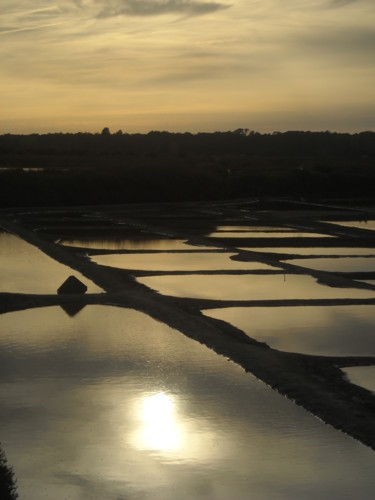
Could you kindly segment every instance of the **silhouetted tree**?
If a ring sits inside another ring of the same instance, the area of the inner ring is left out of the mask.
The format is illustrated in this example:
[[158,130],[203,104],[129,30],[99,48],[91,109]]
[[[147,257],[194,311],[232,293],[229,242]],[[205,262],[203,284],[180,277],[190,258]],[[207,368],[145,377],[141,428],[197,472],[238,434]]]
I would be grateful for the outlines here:
[[6,457],[1,448],[0,449],[0,500],[13,500],[18,498],[18,495],[16,491],[16,483],[13,470],[7,463]]
[[110,129],[108,127],[104,127],[102,130],[101,135],[103,136],[107,136],[111,135]]

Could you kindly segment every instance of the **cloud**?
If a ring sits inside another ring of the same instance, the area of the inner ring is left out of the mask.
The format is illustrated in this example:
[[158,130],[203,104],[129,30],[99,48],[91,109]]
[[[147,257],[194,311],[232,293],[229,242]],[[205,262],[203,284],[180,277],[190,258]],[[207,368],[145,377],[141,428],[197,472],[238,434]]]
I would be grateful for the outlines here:
[[341,27],[333,28],[329,31],[322,29],[315,32],[307,32],[297,37],[293,37],[290,41],[291,45],[294,46],[296,51],[302,51],[307,55],[314,53],[321,59],[334,57],[337,63],[342,64],[343,59],[345,62],[345,67],[355,64],[360,65],[367,61],[368,67],[372,67],[373,55],[375,51],[375,32],[368,27]]
[[329,5],[329,7],[340,7],[345,6],[349,4],[355,3],[358,1],[356,0],[330,0]]
[[[182,14],[190,16],[194,16],[207,14],[213,12],[230,7],[230,5],[224,4],[217,2],[206,2],[198,0],[111,0],[104,5],[97,18],[106,18],[120,16],[135,16],[139,17],[150,16],[155,16],[167,14]],[[103,3],[102,0],[99,0],[99,4]]]

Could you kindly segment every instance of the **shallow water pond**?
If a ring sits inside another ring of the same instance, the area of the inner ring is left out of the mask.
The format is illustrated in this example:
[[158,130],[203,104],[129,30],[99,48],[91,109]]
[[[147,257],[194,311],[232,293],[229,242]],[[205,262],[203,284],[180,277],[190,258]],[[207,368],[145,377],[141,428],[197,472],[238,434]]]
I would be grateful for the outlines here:
[[252,275],[227,275],[161,276],[138,278],[138,281],[163,294],[175,296],[227,300],[269,300],[335,298],[366,298],[375,296],[374,291],[351,288],[337,288],[325,286],[317,283],[315,279],[306,275],[282,274]]
[[239,328],[256,340],[267,343],[270,347],[283,351],[296,352],[306,354],[330,356],[375,356],[375,306],[370,305],[350,306],[268,307],[241,307],[205,310],[204,314],[208,316],[223,320]]
[[375,393],[375,366],[358,366],[356,367],[351,367],[343,368],[342,370],[350,381],[354,384],[358,385]]
[[375,280],[356,280],[356,281],[365,283],[370,284],[375,286]]
[[324,221],[332,224],[336,224],[341,226],[357,228],[362,229],[375,230],[375,220],[368,220],[366,221]]
[[350,248],[346,247],[307,247],[309,248],[301,247],[253,247],[239,248],[245,250],[249,250],[257,252],[289,254],[304,255],[343,255],[347,256],[362,255],[375,256],[375,248],[373,247],[363,248],[365,247],[354,247]]
[[78,239],[64,239],[59,241],[60,244],[70,246],[97,249],[120,250],[179,250],[200,249],[196,246],[188,245],[185,240],[173,239],[144,239],[140,238],[124,239]]
[[284,232],[279,231],[275,232],[269,231],[243,231],[239,232],[231,231],[216,231],[208,234],[209,237],[222,238],[299,238],[334,237],[330,235],[324,234],[305,232],[300,232],[294,231],[295,232],[282,231]]
[[243,262],[231,260],[230,257],[237,254],[223,253],[160,253],[156,254],[114,254],[91,256],[92,261],[102,265],[120,268],[130,269],[170,271],[177,270],[234,270],[238,269],[253,270],[274,270],[278,268],[259,262]]
[[332,257],[326,258],[302,259],[285,260],[285,262],[311,269],[333,272],[375,272],[375,257],[340,257],[336,258]]
[[373,498],[375,483],[375,453],[342,433],[335,430],[279,395],[237,366],[179,333],[139,312],[102,306],[87,306],[72,320],[56,307],[2,315],[0,345],[0,419],[2,444],[17,477],[20,497],[30,500],[71,499],[75,500],[132,498],[174,500],[197,499],[225,500],[254,498],[267,499]]
[[104,291],[78,272],[54,260],[32,245],[26,242],[17,236],[0,231],[0,292],[6,292],[25,293],[48,294],[54,294],[60,286],[70,275],[74,275],[84,283],[88,288],[87,292],[98,293]]
[[291,229],[283,226],[275,226],[255,225],[220,225],[216,227],[216,231],[240,231],[257,232],[261,231],[263,232],[274,231],[280,232],[287,231],[291,231]]

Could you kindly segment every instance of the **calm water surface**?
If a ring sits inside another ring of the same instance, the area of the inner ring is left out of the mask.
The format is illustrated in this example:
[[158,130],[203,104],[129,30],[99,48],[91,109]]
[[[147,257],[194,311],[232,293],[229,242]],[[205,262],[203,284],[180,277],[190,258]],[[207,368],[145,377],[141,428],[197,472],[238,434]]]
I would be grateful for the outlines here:
[[373,285],[375,286],[375,280],[355,280],[357,281]]
[[100,255],[91,257],[91,260],[99,264],[114,267],[131,269],[154,270],[192,270],[217,270],[240,269],[253,270],[278,269],[272,266],[258,262],[243,262],[230,260],[230,257],[237,254],[223,253],[172,253],[160,253],[156,254],[120,254]]
[[102,292],[102,289],[76,271],[54,260],[32,245],[24,241],[17,236],[0,231],[0,292],[6,292],[25,293],[48,294],[54,294],[63,282],[71,275],[73,275],[80,279],[88,288],[87,292],[96,293]]
[[271,347],[283,351],[296,352],[306,354],[332,356],[375,356],[375,306],[371,305],[350,306],[268,307],[243,307],[205,310],[205,315],[226,321],[246,332],[252,338],[266,343]]
[[352,383],[358,385],[371,391],[375,393],[375,366],[362,366],[360,367],[350,367],[342,369],[345,374]]
[[335,224],[347,227],[352,227],[356,228],[363,229],[375,230],[375,220],[370,220],[366,221],[325,221],[334,224]]
[[58,500],[68,498],[75,500],[132,498],[170,500],[211,499],[216,500],[241,499],[372,499],[375,486],[375,453],[347,436],[327,426],[228,361],[166,326],[136,311],[102,306],[88,306],[74,318],[69,318],[57,307],[1,315],[0,359],[1,439],[10,464],[14,465],[21,500]]
[[330,257],[326,258],[303,259],[293,260],[286,260],[285,262],[316,270],[321,270],[333,272],[375,272],[375,257],[341,257],[337,258]]
[[360,255],[364,255],[375,256],[375,248],[373,247],[369,248],[357,247],[352,248],[340,247],[329,248],[325,247],[311,247],[307,248],[301,247],[250,247],[240,249],[244,250],[249,250],[257,252],[276,253],[288,254],[305,255],[343,255],[347,256]]
[[249,231],[254,232],[263,231],[276,231],[278,232],[289,231],[292,229],[286,227],[280,226],[248,225],[220,225],[216,227],[216,231]]
[[64,239],[59,241],[60,244],[77,247],[81,247],[97,249],[120,250],[181,250],[196,249],[200,247],[185,244],[185,240],[173,239],[138,239],[134,238],[132,239]]
[[350,298],[373,298],[375,295],[374,291],[351,288],[336,288],[318,284],[315,279],[307,275],[279,274],[253,275],[231,275],[159,276],[138,278],[138,281],[163,294],[182,297],[203,298],[225,300],[268,300],[285,299]]
[[305,232],[291,232],[283,231],[285,232],[277,231],[279,232],[265,231],[248,231],[250,232],[243,231],[239,232],[231,231],[216,231],[208,234],[209,237],[224,238],[302,238],[331,237],[335,237],[330,235],[324,234]]

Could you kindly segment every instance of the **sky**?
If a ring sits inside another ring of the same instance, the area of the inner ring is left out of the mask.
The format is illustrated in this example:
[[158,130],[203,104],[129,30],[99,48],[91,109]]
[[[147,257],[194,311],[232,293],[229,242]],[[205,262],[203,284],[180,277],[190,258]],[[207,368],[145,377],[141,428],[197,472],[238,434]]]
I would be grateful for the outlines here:
[[233,130],[240,127],[261,132],[293,130],[324,130],[354,132],[375,129],[375,0],[55,0],[2,0],[0,22],[0,133],[97,132],[108,126],[112,133],[120,129],[129,133],[167,130],[172,132]]

